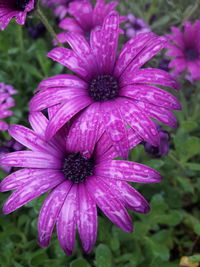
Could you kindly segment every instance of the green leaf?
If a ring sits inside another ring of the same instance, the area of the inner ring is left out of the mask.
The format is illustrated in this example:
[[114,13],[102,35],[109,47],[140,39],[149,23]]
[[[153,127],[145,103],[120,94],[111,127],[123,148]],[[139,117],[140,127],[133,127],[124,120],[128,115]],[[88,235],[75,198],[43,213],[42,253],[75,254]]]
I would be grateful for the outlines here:
[[189,258],[190,261],[193,262],[200,262],[200,254],[195,254],[197,255],[194,255],[190,257]]
[[96,262],[96,266],[99,267],[111,267],[112,265],[112,255],[110,250],[109,247],[103,244],[101,244],[97,247],[95,255]]
[[86,260],[82,258],[79,258],[75,260],[70,263],[70,267],[90,267],[91,266]]

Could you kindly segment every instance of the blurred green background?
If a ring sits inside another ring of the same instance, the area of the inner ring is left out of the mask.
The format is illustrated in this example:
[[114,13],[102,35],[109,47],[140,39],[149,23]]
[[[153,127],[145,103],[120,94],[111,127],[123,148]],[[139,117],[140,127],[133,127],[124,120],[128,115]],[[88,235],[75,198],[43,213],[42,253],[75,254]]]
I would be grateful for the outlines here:
[[[175,94],[183,105],[183,110],[175,113],[178,119],[178,128],[174,130],[164,127],[170,134],[170,152],[168,156],[157,160],[144,152],[144,147],[140,145],[130,152],[130,160],[146,164],[158,170],[164,177],[163,181],[158,184],[134,185],[151,204],[151,212],[145,216],[131,212],[135,227],[134,233],[126,233],[115,226],[100,212],[99,217],[98,238],[93,251],[88,255],[83,254],[78,236],[75,252],[69,258],[64,254],[59,246],[55,232],[49,248],[41,249],[37,243],[37,219],[40,208],[45,196],[35,200],[11,214],[5,216],[0,213],[0,267],[26,267],[30,266],[47,267],[52,266],[87,267],[91,266],[104,267],[136,267],[178,267],[181,260],[187,259],[182,257],[186,256],[190,263],[183,266],[196,267],[200,261],[200,211],[199,207],[200,193],[200,130],[200,81],[193,84],[180,78],[182,91]],[[27,126],[28,103],[40,81],[47,77],[67,71],[62,66],[53,62],[44,55],[52,48],[51,39],[47,32],[43,38],[32,40],[28,35],[25,27],[21,27],[15,23],[11,23],[4,32],[0,32],[0,82],[11,84],[19,91],[15,97],[16,105],[13,110],[16,114],[7,120],[10,124],[17,123]],[[194,20],[200,18],[200,1],[184,0],[137,0],[122,0],[117,9],[124,15],[131,13],[143,18],[147,23],[152,22],[150,26],[153,31],[160,35],[170,33],[170,26],[174,25],[180,27],[186,19]],[[51,11],[44,10],[53,27],[59,32]],[[147,64],[156,67],[163,56],[162,52]],[[0,132],[0,141],[2,142],[9,139],[8,133]],[[1,193],[0,198],[1,205],[10,193]],[[0,170],[0,175],[3,179],[7,175]],[[37,18],[30,18],[32,23],[37,23]],[[121,37],[121,44],[125,41],[125,37]]]

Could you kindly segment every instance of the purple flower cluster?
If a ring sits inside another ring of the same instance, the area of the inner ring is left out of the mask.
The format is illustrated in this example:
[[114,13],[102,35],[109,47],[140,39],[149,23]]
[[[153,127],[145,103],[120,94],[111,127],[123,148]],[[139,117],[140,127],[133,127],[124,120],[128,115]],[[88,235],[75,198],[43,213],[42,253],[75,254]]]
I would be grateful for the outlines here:
[[200,80],[200,20],[196,20],[193,26],[189,20],[185,22],[183,31],[182,31],[176,27],[171,27],[172,33],[167,35],[171,43],[168,46],[169,50],[167,51],[166,55],[174,57],[173,58],[168,66],[172,69],[173,74],[178,77],[181,72],[186,71],[187,76],[191,81]]
[[[90,252],[94,245],[97,232],[97,207],[99,207],[112,222],[123,230],[128,232],[132,231],[132,222],[127,209],[142,213],[149,212],[149,206],[145,199],[131,186],[127,182],[152,183],[159,182],[161,178],[159,174],[149,167],[137,163],[126,161],[129,150],[144,141],[153,146],[161,146],[163,137],[160,129],[152,119],[159,121],[171,127],[176,127],[176,119],[172,112],[181,108],[180,104],[174,96],[159,87],[167,87],[177,91],[178,85],[168,72],[160,69],[142,67],[154,56],[167,45],[167,39],[150,32],[135,34],[122,48],[117,57],[118,38],[121,31],[120,24],[123,19],[114,9],[118,2],[111,2],[106,4],[104,0],[98,0],[93,9],[89,0],[63,1],[59,3],[67,6],[67,11],[72,17],[64,19],[59,25],[68,32],[62,33],[57,37],[63,42],[67,42],[70,48],[55,48],[47,54],[50,58],[71,70],[75,74],[62,74],[47,78],[40,83],[36,94],[30,102],[30,113],[29,120],[33,130],[19,125],[12,125],[9,129],[9,134],[18,142],[28,149],[4,154],[0,158],[0,165],[22,168],[6,177],[0,185],[1,192],[15,190],[4,204],[3,213],[8,214],[44,193],[51,191],[44,202],[40,212],[38,223],[38,238],[40,246],[45,247],[49,244],[54,226],[56,226],[58,238],[61,246],[67,255],[71,254],[74,249],[76,230],[78,230],[85,253]],[[17,1],[25,6],[18,12],[25,17],[30,7],[34,8],[34,1]],[[5,29],[5,16],[1,15],[0,19]],[[123,160],[113,160],[118,156],[122,156]],[[13,1],[8,1],[11,11]],[[58,2],[48,1],[49,6]],[[138,18],[135,23],[142,25]],[[47,111],[47,116],[43,115],[43,110]],[[160,154],[167,153],[161,149]],[[0,13],[2,9],[0,4]]]
[[15,105],[15,101],[14,101],[13,97],[10,96],[17,93],[16,89],[15,91],[13,87],[13,86],[2,83],[0,83],[0,131],[9,129],[8,128],[8,124],[4,121],[1,120],[12,115],[14,113],[8,109],[14,106]]

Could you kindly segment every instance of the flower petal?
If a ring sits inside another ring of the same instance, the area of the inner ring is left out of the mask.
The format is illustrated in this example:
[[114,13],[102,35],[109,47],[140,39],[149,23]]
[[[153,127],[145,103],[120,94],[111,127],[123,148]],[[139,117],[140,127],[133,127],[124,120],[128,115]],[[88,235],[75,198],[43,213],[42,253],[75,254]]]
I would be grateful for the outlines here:
[[40,136],[45,136],[45,132],[48,122],[47,118],[40,112],[32,112],[31,114],[30,112],[29,118],[29,122],[31,125],[31,126],[36,133],[42,135]]
[[94,170],[95,175],[107,178],[114,179],[123,180],[131,182],[146,183],[155,183],[160,182],[162,178],[158,172],[151,168],[147,166],[138,163],[120,160],[110,160],[112,161],[102,162],[95,166],[95,172]]
[[107,185],[107,184],[102,181],[102,179],[95,176],[90,176],[86,181],[86,185],[89,192],[91,196],[99,207],[112,222],[116,225],[123,230],[127,232],[131,232],[132,230],[132,222],[130,217],[128,213],[122,204],[114,194],[114,193]]
[[67,255],[71,255],[74,249],[75,238],[76,234],[77,213],[77,193],[78,185],[74,184],[71,188],[65,200],[59,215],[57,223],[57,233],[59,242],[62,248]]
[[67,151],[77,152],[81,152],[83,154],[88,157],[91,157],[92,154],[96,143],[102,134],[103,129],[100,115],[100,103],[96,102],[91,105],[80,114],[73,122],[70,127],[70,130],[68,134],[68,138],[66,139],[66,143]]
[[148,46],[148,44],[153,42],[156,38],[156,35],[153,33],[143,33],[145,34],[140,34],[130,40],[123,46],[122,50],[121,50],[116,63],[115,66],[114,75],[118,78],[129,65],[132,61],[135,57],[136,58],[139,53]]
[[5,203],[3,207],[3,213],[6,214],[10,213],[24,205],[29,202],[33,199],[37,197],[58,185],[59,184],[65,179],[64,176],[61,171],[52,170],[45,173],[41,174],[30,181],[29,181],[24,185],[13,193],[10,196]]
[[118,195],[118,197],[122,202],[125,206],[127,208],[139,213],[147,213],[150,211],[150,207],[148,203],[141,194],[137,191],[131,186],[127,183],[119,180],[114,180],[107,178],[102,178],[105,183],[110,187],[113,192]]
[[168,109],[179,110],[181,109],[181,106],[179,102],[176,97],[163,90],[159,88],[148,85],[140,85],[134,84],[136,85],[130,85],[123,87],[120,91],[120,95],[123,96],[129,97],[139,101],[148,102],[157,106],[160,106]]
[[54,60],[68,68],[73,71],[79,75],[83,78],[87,80],[89,80],[91,77],[90,73],[88,73],[86,63],[85,65],[85,61],[84,61],[77,56],[76,53],[69,49],[65,48],[55,48],[46,55],[50,58]]
[[174,89],[179,89],[179,86],[176,80],[173,79],[171,75],[167,72],[159,69],[147,68],[143,69],[141,69],[136,71],[133,73],[129,73],[125,76],[126,75],[123,75],[123,79],[120,80],[120,83],[121,87],[132,84],[138,84],[142,83],[147,84],[156,84],[173,88]]
[[54,88],[54,90],[51,88],[45,89],[36,94],[31,100],[29,104],[31,112],[40,111],[52,106],[59,104],[72,99],[76,97],[82,96],[86,96],[88,95],[86,90],[84,89],[75,88],[71,87],[65,88],[67,87],[60,87],[62,88],[57,87],[59,88]]
[[23,126],[19,125],[11,125],[9,129],[9,133],[13,138],[26,147],[34,151],[40,151],[51,155],[51,154],[55,156],[56,157],[60,157],[60,155],[59,151],[55,149],[51,146],[43,139],[37,134],[33,131]]
[[159,135],[156,127],[154,122],[151,121],[143,110],[138,107],[132,100],[131,102],[128,100],[120,99],[119,107],[121,111],[121,112],[125,122],[126,121],[128,125],[132,127],[132,129],[146,141],[151,144],[155,146],[159,146]]
[[90,196],[87,191],[85,185],[80,183],[78,189],[78,200],[79,198],[78,205],[78,213],[77,215],[78,229],[82,243],[85,253],[89,253],[92,249],[94,245],[96,240],[97,230],[97,214],[96,205],[94,201]]
[[149,103],[142,102],[136,101],[134,101],[134,104],[140,108],[142,110],[150,117],[159,121],[169,126],[169,127],[176,128],[177,126],[177,122],[176,118],[172,112],[167,109],[166,109],[162,107],[156,106]]
[[52,119],[50,119],[49,123],[46,130],[46,139],[49,140],[53,137],[56,133],[64,124],[81,110],[88,106],[88,105],[92,103],[92,100],[88,97],[77,97],[70,100],[62,105],[61,106]]
[[[0,185],[0,191],[2,192],[17,189],[21,187],[28,182],[33,180],[41,175],[46,175],[48,178],[48,175],[52,173],[52,170],[44,169],[34,169],[24,168],[26,169],[21,169],[13,173],[12,173],[3,180]],[[57,172],[56,170],[55,172]]]
[[79,25],[75,19],[68,17],[64,18],[59,24],[59,27],[70,32],[77,32],[81,34],[84,34],[84,32],[80,25]]
[[58,159],[51,155],[45,153],[33,151],[20,151],[18,152],[14,152],[5,154],[0,157],[0,165],[3,165],[17,167],[37,168],[48,169],[60,169],[62,166],[62,162]]
[[48,197],[45,200],[40,211],[39,217],[38,220],[38,241],[41,247],[45,247],[48,246],[51,238],[54,226],[56,222],[58,216],[62,208],[63,204],[70,189],[72,185],[73,184],[69,181],[64,181],[64,182],[57,186],[53,191],[49,193]]
[[86,89],[88,85],[87,84],[86,82],[85,82],[81,79],[76,76],[69,74],[62,74],[54,76],[53,76],[49,78],[45,79],[41,82],[40,83],[37,89],[38,90],[49,88],[53,88],[51,89],[54,90],[54,88],[61,87],[70,87],[77,88]]
[[103,123],[104,121],[105,129],[109,137],[111,142],[118,153],[118,155],[122,157],[122,158],[126,158],[128,157],[129,145],[127,133],[127,131],[124,124],[123,118],[120,111],[118,107],[121,104],[117,105],[115,101],[115,100],[111,101],[108,101],[101,104],[102,119]]

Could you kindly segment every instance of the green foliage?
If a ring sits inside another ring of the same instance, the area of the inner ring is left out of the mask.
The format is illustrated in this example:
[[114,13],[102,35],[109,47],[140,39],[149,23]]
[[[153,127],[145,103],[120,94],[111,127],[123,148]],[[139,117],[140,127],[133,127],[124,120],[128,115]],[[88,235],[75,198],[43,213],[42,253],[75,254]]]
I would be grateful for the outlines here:
[[[88,267],[92,266],[101,267],[177,267],[182,256],[189,256],[190,262],[200,262],[199,248],[200,244],[200,214],[199,210],[200,190],[200,125],[200,82],[191,85],[188,81],[181,80],[182,93],[174,93],[181,101],[184,110],[176,113],[179,125],[177,129],[166,128],[170,133],[170,154],[162,159],[155,159],[145,153],[142,144],[130,152],[130,160],[146,164],[158,170],[164,178],[161,183],[148,185],[132,184],[151,203],[151,213],[143,215],[130,212],[134,222],[134,233],[128,233],[124,232],[115,226],[101,213],[98,222],[98,235],[95,247],[88,256],[82,252],[80,240],[77,241],[73,256],[67,257],[59,246],[55,232],[53,235],[51,243],[48,248],[40,248],[37,242],[37,219],[41,205],[47,195],[44,195],[9,215],[0,215],[0,267],[58,267],[62,266],[77,267]],[[13,109],[15,115],[7,119],[10,124],[19,123],[27,126],[28,103],[41,80],[50,76],[66,72],[66,69],[46,57],[46,53],[53,47],[51,40],[48,34],[43,38],[34,41],[27,34],[26,30],[12,22],[4,32],[0,32],[0,81],[13,85],[19,92],[15,97],[16,105]],[[193,20],[200,17],[200,9],[195,7],[199,1],[177,0],[150,0],[136,1],[125,0],[120,1],[119,10],[122,14],[133,13],[137,16],[142,16],[148,23],[154,18],[150,28],[158,34],[167,34],[170,30],[171,25],[181,26],[184,21],[189,18]],[[156,68],[162,55],[159,55],[148,64]],[[0,132],[0,140],[9,140],[9,135],[4,132]],[[2,205],[10,193],[1,193],[0,198]],[[57,27],[49,10],[47,14],[52,24]],[[0,176],[2,179],[7,175],[0,170]],[[34,23],[37,18],[33,18]]]

